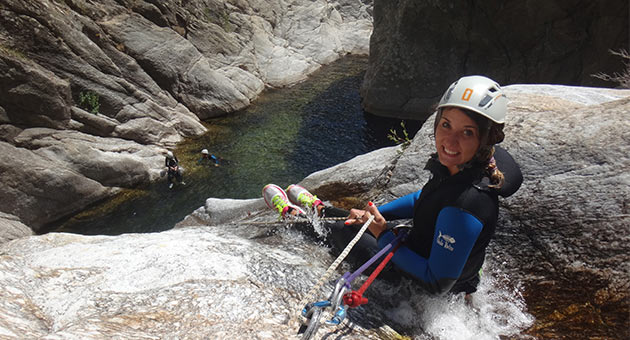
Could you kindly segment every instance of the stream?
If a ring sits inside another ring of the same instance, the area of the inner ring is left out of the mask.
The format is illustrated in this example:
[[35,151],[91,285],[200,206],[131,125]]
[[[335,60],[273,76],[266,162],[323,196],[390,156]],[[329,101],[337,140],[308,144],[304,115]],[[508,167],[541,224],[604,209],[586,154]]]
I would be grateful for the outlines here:
[[[168,190],[165,177],[147,187],[124,191],[111,199],[55,224],[51,230],[91,235],[116,235],[124,233],[157,232],[170,229],[187,215],[204,204],[208,197],[241,199],[260,197],[263,185],[274,183],[285,187],[300,180],[312,173],[346,161],[358,155],[396,144],[387,138],[392,128],[402,135],[401,120],[376,117],[361,110],[359,89],[367,63],[367,56],[347,56],[318,70],[305,81],[288,88],[267,90],[246,109],[227,116],[206,121],[207,134],[181,142],[174,152],[184,169],[184,186],[178,185]],[[197,165],[203,148],[223,159],[220,167]],[[405,128],[412,138],[421,125],[419,121],[405,121]]]

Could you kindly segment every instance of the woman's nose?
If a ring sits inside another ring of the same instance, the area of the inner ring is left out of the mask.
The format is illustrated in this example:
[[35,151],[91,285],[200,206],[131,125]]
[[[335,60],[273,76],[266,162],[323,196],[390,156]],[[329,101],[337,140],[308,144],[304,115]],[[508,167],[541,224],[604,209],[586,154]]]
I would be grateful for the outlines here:
[[451,134],[447,134],[444,138],[444,143],[448,146],[454,146],[458,144],[458,140],[456,134],[455,134],[449,133]]

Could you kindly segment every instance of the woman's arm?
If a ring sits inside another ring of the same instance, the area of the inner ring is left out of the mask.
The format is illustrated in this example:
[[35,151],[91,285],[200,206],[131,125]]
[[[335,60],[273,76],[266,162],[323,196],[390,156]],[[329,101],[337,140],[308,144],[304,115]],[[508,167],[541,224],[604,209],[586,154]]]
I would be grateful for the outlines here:
[[421,189],[419,191],[403,196],[395,200],[381,206],[378,209],[385,219],[390,220],[408,218],[412,218],[413,216],[415,202],[419,197],[421,193]]
[[[479,219],[461,209],[453,207],[445,207],[440,211],[436,223],[433,242],[430,254],[428,259],[419,255],[407,247],[401,246],[395,254],[392,260],[398,267],[416,278],[426,290],[432,293],[441,294],[449,291],[460,276],[472,249],[482,229],[483,225]],[[380,248],[384,247],[395,237],[392,231],[383,233],[378,242]]]

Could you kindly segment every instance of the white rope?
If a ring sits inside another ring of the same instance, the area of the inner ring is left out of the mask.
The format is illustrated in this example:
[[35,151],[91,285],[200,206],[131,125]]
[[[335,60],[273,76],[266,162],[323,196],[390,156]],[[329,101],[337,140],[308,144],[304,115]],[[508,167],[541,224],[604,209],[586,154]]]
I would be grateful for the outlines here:
[[365,223],[360,230],[333,263],[329,267],[325,273],[322,277],[313,288],[309,291],[304,299],[302,299],[298,305],[300,314],[304,305],[311,300],[323,285],[323,284],[327,282],[331,274],[336,270],[339,265],[345,258],[367,229],[369,225],[373,222],[374,216],[372,215]]
[[[310,223],[314,221],[304,218],[293,218],[295,219],[290,219],[274,221],[239,221],[231,222],[231,224],[248,225],[271,225],[282,224],[286,225],[294,223]],[[337,221],[346,220],[348,217],[321,217],[317,220],[326,221]]]

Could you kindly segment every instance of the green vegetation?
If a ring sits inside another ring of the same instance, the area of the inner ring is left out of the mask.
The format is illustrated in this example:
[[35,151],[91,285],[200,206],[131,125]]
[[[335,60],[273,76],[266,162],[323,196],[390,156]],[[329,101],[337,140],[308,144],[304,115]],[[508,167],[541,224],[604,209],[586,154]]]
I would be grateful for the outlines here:
[[223,28],[224,32],[233,32],[235,27],[230,23],[229,18],[230,13],[224,9],[217,13],[213,13],[209,8],[204,8],[204,15],[207,22],[215,24]]
[[389,130],[390,132],[387,136],[387,138],[397,144],[402,144],[403,148],[405,148],[410,145],[411,141],[411,140],[405,126],[405,122],[401,121],[400,125],[402,129],[402,136],[399,136],[397,130],[393,129],[393,128]]
[[0,52],[2,52],[4,54],[15,57],[15,58],[23,60],[27,60],[26,56],[21,52],[12,48],[4,46],[0,44]]
[[623,50],[618,51],[614,51],[610,50],[610,53],[614,55],[619,56],[624,60],[625,69],[620,73],[615,72],[612,76],[607,74],[601,73],[595,74],[591,76],[601,79],[605,81],[612,81],[617,83],[621,87],[626,89],[630,89],[630,55],[627,50]]
[[100,108],[99,97],[97,93],[90,91],[82,91],[79,95],[79,106],[89,112],[94,114],[98,114]]

